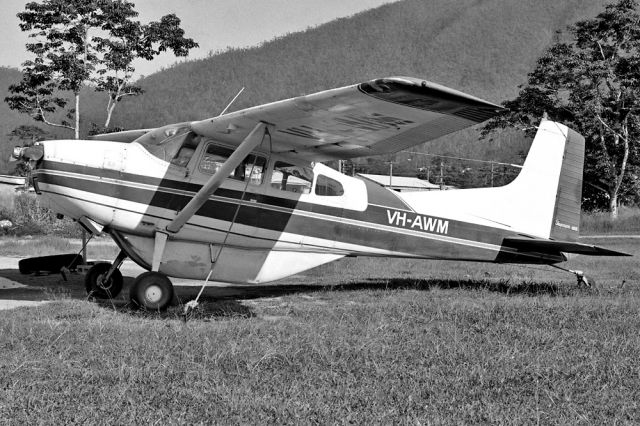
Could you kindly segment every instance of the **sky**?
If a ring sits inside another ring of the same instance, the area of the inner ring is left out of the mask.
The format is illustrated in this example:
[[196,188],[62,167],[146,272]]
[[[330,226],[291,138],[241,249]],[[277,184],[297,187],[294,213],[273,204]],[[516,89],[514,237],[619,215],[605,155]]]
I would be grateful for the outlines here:
[[[277,36],[306,29],[342,17],[349,16],[364,10],[377,7],[396,0],[131,0],[140,14],[138,19],[143,23],[158,19],[162,16],[174,12],[181,20],[187,36],[199,43],[200,47],[191,51],[188,59],[205,58],[209,52],[214,52],[231,47],[241,47],[252,46],[272,39]],[[26,0],[1,0],[2,8],[0,15],[0,66],[19,67],[22,62],[31,58],[24,46],[28,39],[26,34],[20,31],[16,14],[25,9]],[[135,63],[137,75],[148,75],[172,64],[179,60],[172,55],[164,54],[151,61],[139,61]]]

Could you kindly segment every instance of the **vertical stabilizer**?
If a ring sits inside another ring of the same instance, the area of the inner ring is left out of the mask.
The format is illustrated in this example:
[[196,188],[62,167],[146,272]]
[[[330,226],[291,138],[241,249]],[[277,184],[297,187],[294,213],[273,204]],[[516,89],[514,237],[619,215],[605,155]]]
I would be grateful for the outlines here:
[[464,189],[452,191],[432,191],[428,193],[401,193],[402,199],[418,212],[459,220],[464,222],[502,228],[531,237],[567,241],[574,241],[578,238],[581,206],[582,178],[584,158],[584,138],[576,132],[559,123],[543,120],[539,126],[522,169],[517,178],[506,186],[493,188]]
[[518,198],[526,197],[533,202],[528,203],[530,211],[528,215],[531,226],[537,227],[535,234],[559,240],[572,241],[577,239],[579,232],[585,140],[581,135],[561,124],[544,120],[539,127],[520,175],[507,187],[519,194]]

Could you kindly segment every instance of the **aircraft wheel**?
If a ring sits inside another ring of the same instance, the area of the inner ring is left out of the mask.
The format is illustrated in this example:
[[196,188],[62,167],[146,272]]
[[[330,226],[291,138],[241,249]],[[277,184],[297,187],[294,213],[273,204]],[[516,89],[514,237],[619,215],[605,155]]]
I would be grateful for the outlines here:
[[123,284],[123,278],[121,273],[117,268],[113,273],[109,279],[105,281],[105,277],[111,267],[111,263],[98,263],[91,267],[85,277],[85,287],[88,294],[97,298],[103,299],[116,298],[121,291]]
[[130,295],[131,301],[138,305],[150,310],[164,310],[172,301],[174,293],[173,285],[167,276],[158,272],[145,272],[136,278],[130,290]]

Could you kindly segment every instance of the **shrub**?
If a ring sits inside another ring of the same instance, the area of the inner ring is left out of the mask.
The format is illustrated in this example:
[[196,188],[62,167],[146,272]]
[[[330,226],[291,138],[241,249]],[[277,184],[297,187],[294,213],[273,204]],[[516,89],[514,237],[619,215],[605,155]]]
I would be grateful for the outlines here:
[[56,213],[42,204],[41,200],[34,194],[22,192],[14,194],[10,197],[5,196],[9,201],[4,202],[0,208],[0,220],[6,219],[12,222],[14,226],[4,232],[9,234],[18,236],[27,235],[38,235],[47,234],[68,237],[80,237],[80,227],[70,219],[66,219],[60,220],[56,218]]

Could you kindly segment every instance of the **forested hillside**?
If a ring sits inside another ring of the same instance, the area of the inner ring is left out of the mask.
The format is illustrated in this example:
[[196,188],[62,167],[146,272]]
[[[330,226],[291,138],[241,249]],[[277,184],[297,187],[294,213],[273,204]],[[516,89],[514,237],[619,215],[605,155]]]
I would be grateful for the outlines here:
[[[172,122],[201,119],[218,114],[241,87],[247,88],[233,106],[233,110],[384,76],[403,75],[419,77],[455,88],[497,103],[514,96],[537,58],[556,36],[555,31],[583,18],[596,15],[603,7],[605,0],[541,0],[534,2],[500,0],[404,0],[267,42],[255,48],[229,50],[204,59],[182,63],[145,78],[141,83],[146,92],[143,96],[126,100],[116,111],[112,125],[130,128],[157,126]],[[504,161],[517,161],[517,153],[526,150],[526,143],[512,138],[507,142],[470,143],[477,138],[477,131],[466,131],[428,145],[428,151]],[[84,128],[88,128],[91,121],[101,123],[104,99],[93,97],[82,106],[94,116],[85,119]],[[211,28],[211,37],[216,37],[216,28]]]

